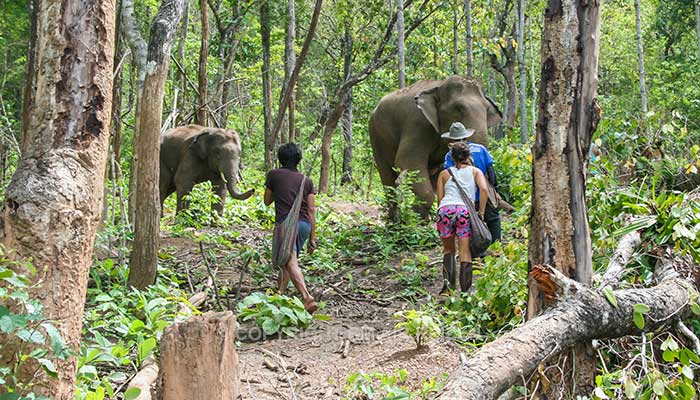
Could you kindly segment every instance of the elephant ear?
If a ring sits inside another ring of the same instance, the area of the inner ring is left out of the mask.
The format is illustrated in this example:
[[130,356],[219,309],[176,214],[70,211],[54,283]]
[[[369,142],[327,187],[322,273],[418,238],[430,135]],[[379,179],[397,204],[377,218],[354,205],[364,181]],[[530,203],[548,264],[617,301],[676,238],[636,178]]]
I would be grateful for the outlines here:
[[209,134],[209,132],[205,130],[194,137],[189,147],[195,154],[198,158],[203,159],[207,159],[207,137]]
[[437,94],[437,87],[423,91],[414,97],[414,99],[417,106],[433,127],[437,133],[440,133],[440,124],[438,110],[439,106]]

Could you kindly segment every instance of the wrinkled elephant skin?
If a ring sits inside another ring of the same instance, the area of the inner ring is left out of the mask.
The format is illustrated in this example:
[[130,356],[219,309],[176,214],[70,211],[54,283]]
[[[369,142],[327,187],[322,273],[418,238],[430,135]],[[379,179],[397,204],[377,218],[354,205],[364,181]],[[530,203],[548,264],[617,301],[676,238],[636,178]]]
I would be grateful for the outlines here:
[[[484,145],[488,144],[487,128],[501,122],[502,116],[495,103],[484,95],[482,82],[477,78],[471,77],[453,76],[442,81],[428,80],[419,81],[409,87],[395,91],[383,97],[369,118],[369,133],[375,162],[384,186],[394,186],[398,175],[395,170],[418,171],[418,182],[413,184],[413,190],[418,201],[417,212],[426,217],[434,200],[436,177],[448,149],[446,141],[440,139],[441,134],[448,131],[451,124],[459,121],[467,128],[476,130],[469,140]],[[396,218],[396,204],[389,204],[389,218]]]
[[225,129],[204,127],[197,125],[188,125],[170,129],[161,136],[160,163],[160,180],[159,184],[161,208],[166,198],[173,192],[177,193],[177,212],[188,207],[183,197],[191,191],[195,184],[209,180],[221,201],[213,207],[218,213],[222,214],[227,190],[233,198],[243,200],[249,198],[254,192],[253,188],[244,193],[239,193],[235,185],[238,179],[240,164],[241,147],[239,135],[235,131]]

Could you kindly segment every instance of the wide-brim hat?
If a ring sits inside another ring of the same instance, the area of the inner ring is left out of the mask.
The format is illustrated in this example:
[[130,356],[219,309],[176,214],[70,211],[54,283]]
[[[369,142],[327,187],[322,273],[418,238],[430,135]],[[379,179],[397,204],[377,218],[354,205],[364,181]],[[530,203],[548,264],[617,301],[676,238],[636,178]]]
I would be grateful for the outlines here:
[[451,124],[448,132],[443,133],[441,136],[442,138],[450,140],[460,140],[465,139],[473,135],[475,129],[466,129],[461,122],[455,122]]

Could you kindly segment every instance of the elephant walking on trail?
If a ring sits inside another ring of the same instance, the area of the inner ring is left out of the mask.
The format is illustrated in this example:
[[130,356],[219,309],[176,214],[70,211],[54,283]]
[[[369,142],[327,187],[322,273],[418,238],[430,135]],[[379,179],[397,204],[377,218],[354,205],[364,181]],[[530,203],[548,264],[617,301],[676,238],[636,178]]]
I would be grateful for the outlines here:
[[239,135],[233,130],[203,127],[198,125],[188,125],[170,129],[161,136],[160,155],[160,177],[159,181],[161,209],[166,198],[173,192],[177,192],[177,212],[188,207],[183,197],[191,191],[195,184],[209,180],[216,193],[221,199],[220,203],[212,206],[220,215],[223,211],[227,190],[234,199],[244,200],[248,198],[255,192],[251,189],[241,194],[235,186],[238,179],[240,165],[241,147]]
[[[374,159],[384,186],[395,186],[398,175],[394,170],[418,171],[418,182],[413,184],[413,190],[418,201],[417,211],[426,218],[434,200],[437,176],[440,171],[448,148],[446,143],[439,136],[448,130],[452,122],[461,122],[466,128],[476,130],[469,140],[483,145],[488,145],[487,128],[498,124],[503,117],[493,101],[484,95],[482,81],[474,77],[453,76],[443,80],[424,80],[384,96],[375,109],[369,119],[369,133]],[[389,218],[396,219],[396,204],[389,204]]]

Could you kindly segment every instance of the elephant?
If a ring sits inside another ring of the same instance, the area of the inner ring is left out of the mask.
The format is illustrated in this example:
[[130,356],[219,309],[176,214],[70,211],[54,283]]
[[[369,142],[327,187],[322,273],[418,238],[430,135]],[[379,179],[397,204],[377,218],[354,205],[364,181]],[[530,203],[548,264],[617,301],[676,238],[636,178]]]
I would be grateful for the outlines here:
[[[427,217],[435,196],[437,176],[441,169],[448,148],[446,142],[440,138],[441,134],[448,131],[451,124],[459,121],[467,128],[475,131],[469,140],[486,146],[488,142],[487,128],[497,124],[502,120],[502,115],[495,103],[483,94],[483,83],[479,78],[458,76],[452,76],[444,80],[423,80],[384,96],[373,111],[369,119],[369,135],[375,161],[383,186],[395,186],[399,175],[396,171],[418,171],[418,178],[412,188],[417,200],[415,208],[423,217]],[[396,205],[389,202],[389,218],[396,220]]]
[[239,175],[241,149],[239,136],[237,132],[227,129],[205,127],[197,125],[187,125],[170,129],[161,136],[160,143],[160,171],[159,182],[161,209],[166,198],[173,192],[177,192],[177,212],[185,209],[188,205],[184,198],[192,189],[195,184],[209,180],[221,201],[213,206],[214,210],[222,214],[227,190],[234,199],[243,200],[249,198],[255,191],[251,189],[241,194],[235,186]]

